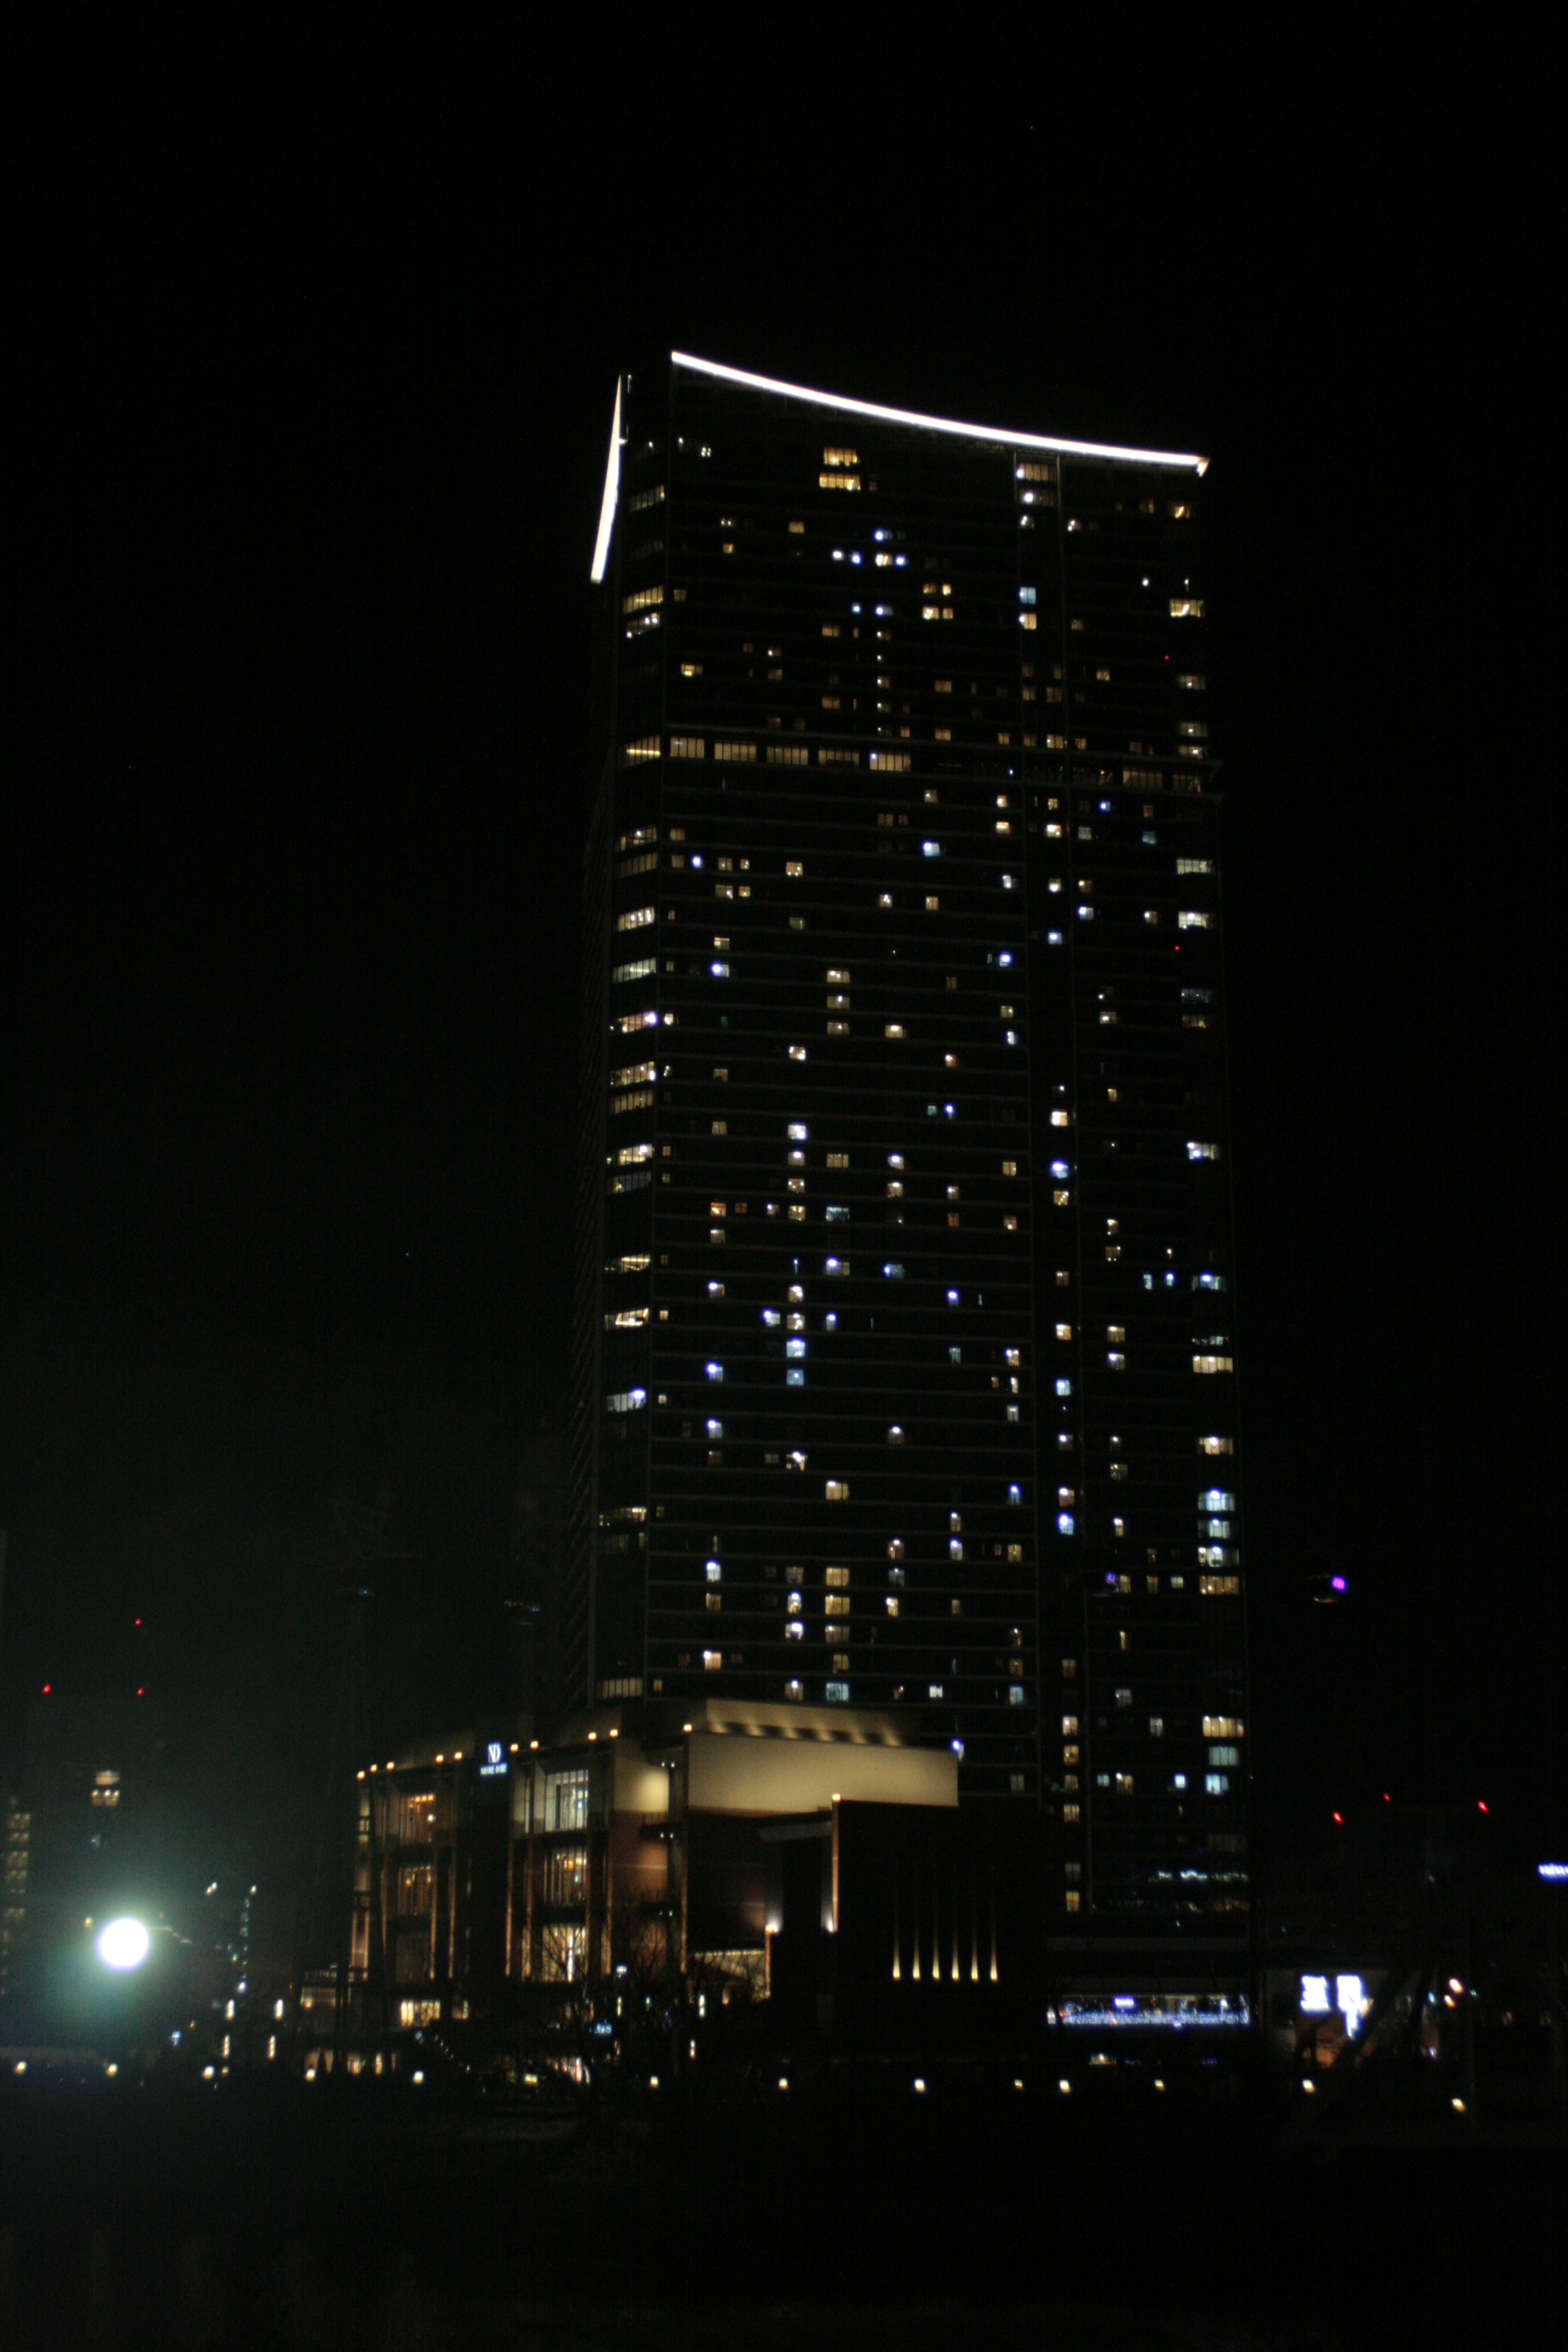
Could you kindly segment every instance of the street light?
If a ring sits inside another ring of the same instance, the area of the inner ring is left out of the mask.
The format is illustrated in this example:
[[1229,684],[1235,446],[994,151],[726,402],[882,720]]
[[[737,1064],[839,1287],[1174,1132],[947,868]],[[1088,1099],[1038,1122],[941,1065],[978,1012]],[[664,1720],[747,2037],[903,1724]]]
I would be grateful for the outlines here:
[[127,1972],[139,1968],[146,1959],[150,1948],[149,1931],[141,1921],[130,1916],[122,1916],[110,1920],[100,1932],[96,1940],[97,1956],[106,1967],[118,1972]]

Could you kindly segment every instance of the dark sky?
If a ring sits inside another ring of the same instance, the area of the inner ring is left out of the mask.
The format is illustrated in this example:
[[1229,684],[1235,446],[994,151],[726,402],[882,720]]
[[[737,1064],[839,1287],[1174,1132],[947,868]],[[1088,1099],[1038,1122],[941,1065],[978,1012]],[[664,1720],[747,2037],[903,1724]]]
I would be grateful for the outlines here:
[[[1545,683],[1557,651],[1561,477],[1548,444],[1544,149],[1505,107],[1530,61],[1482,50],[1417,84],[1385,61],[1179,35],[886,59],[869,17],[819,56],[698,58],[601,41],[455,55],[438,31],[248,50],[68,28],[32,58],[19,190],[19,710],[7,847],[5,1495],[10,1539],[0,1758],[18,1768],[29,1693],[123,1689],[131,1619],[145,1614],[150,1698],[192,1861],[244,1842],[282,1869],[321,1775],[337,1652],[330,1559],[353,1508],[386,1513],[370,1652],[377,1741],[497,1702],[511,1493],[524,1440],[560,1409],[564,1374],[588,567],[616,367],[660,343],[917,409],[1206,452],[1215,725],[1227,785],[1226,897],[1259,1823],[1266,1840],[1310,1843],[1333,1804],[1487,1799],[1520,1852],[1563,1832],[1555,1188],[1558,807]],[[1344,1608],[1314,1608],[1305,1579],[1335,1567],[1352,1579]]]

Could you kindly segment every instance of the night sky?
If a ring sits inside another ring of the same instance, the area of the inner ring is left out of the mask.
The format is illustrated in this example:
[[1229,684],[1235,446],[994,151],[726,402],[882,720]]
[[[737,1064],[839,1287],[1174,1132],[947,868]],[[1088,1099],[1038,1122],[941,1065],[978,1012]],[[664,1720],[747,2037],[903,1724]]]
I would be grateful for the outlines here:
[[[1419,86],[1367,58],[1354,87],[1315,53],[1117,40],[890,64],[848,22],[833,56],[722,62],[519,47],[457,57],[436,34],[252,51],[63,34],[33,64],[18,197],[25,278],[13,326],[19,604],[5,853],[5,1495],[11,1558],[0,1661],[0,1769],[16,1776],[42,1683],[105,1708],[124,1699],[139,1613],[151,1738],[190,1876],[235,1852],[286,1877],[319,1805],[340,1640],[331,1591],[347,1529],[377,1527],[368,1698],[376,1744],[500,1704],[513,1491],[524,1444],[563,1415],[591,551],[616,369],[661,344],[894,404],[1068,435],[1205,451],[1215,734],[1221,757],[1258,1838],[1265,1851],[1312,1848],[1335,1806],[1489,1801],[1488,1834],[1522,1858],[1563,1837],[1556,1188],[1558,784],[1547,706],[1563,502],[1543,383],[1545,150],[1508,129],[1500,56]],[[1351,1601],[1317,1608],[1307,1579],[1340,1569]]]

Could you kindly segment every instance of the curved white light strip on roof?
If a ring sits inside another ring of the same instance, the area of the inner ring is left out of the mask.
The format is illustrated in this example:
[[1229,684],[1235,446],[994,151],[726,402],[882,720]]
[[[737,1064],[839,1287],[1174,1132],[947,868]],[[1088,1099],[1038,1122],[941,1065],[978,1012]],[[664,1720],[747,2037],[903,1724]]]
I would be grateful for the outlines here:
[[1100,445],[979,425],[910,412],[800,387],[680,353],[671,352],[672,363],[733,383],[854,415],[1021,448],[1035,448],[1083,457],[1194,469],[1201,477],[1210,461],[1201,456]]
[[617,501],[622,443],[621,424],[622,402],[622,380],[618,377],[598,531],[591,571],[591,580],[596,583],[603,581],[606,568]]

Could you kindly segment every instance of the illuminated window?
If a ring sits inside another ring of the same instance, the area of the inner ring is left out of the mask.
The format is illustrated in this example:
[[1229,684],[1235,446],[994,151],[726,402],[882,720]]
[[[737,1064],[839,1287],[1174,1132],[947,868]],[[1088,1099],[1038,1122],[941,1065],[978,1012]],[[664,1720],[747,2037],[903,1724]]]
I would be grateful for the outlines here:
[[584,1832],[588,1825],[589,1774],[585,1766],[545,1775],[543,1795],[543,1828],[546,1834]]

